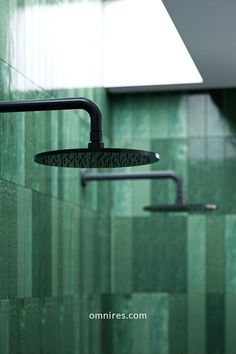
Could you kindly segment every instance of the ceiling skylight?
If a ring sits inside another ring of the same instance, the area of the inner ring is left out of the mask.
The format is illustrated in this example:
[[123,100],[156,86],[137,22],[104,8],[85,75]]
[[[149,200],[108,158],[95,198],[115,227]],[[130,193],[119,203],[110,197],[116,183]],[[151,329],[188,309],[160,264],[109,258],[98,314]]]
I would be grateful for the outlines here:
[[176,84],[201,83],[203,80],[180,36],[167,11],[161,0],[106,0],[104,6],[104,50],[103,67],[104,87],[117,87],[163,85]]

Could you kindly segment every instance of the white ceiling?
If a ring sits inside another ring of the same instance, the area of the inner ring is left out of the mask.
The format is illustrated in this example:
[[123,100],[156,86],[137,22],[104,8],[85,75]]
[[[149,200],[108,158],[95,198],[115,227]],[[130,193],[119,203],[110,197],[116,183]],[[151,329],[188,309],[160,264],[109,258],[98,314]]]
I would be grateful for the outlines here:
[[198,84],[187,84],[130,88],[113,89],[111,90],[116,91],[167,90],[175,90],[192,89],[211,88],[236,87],[236,0],[162,0],[168,11],[178,31],[197,67],[204,81]]

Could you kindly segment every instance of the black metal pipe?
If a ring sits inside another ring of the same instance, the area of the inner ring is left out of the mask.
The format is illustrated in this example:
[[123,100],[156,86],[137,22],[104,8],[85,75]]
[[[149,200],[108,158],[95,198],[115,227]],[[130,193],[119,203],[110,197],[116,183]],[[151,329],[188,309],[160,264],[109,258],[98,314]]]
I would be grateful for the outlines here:
[[176,187],[176,204],[181,205],[184,203],[183,192],[183,184],[182,177],[176,174],[175,171],[168,170],[164,171],[160,171],[140,172],[142,173],[137,172],[129,173],[130,172],[124,173],[104,173],[94,174],[86,173],[86,170],[81,170],[80,174],[82,186],[86,186],[87,182],[91,181],[112,180],[135,179],[171,179],[175,181]]
[[102,114],[99,107],[91,100],[83,97],[79,97],[77,98],[48,99],[42,100],[33,100],[11,101],[0,101],[0,112],[4,113],[9,112],[16,112],[39,111],[64,110],[81,109],[85,110],[89,114],[91,122],[91,126],[90,137],[91,143],[89,143],[89,149],[96,149],[103,148],[102,135]]

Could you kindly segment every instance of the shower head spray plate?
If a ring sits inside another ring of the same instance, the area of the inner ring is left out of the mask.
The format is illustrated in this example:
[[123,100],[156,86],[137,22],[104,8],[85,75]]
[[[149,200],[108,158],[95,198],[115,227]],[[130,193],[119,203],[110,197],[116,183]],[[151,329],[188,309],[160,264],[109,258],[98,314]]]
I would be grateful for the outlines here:
[[144,165],[153,163],[159,161],[159,155],[156,153],[148,151],[127,149],[109,148],[105,148],[98,150],[85,149],[70,149],[50,151],[39,153],[34,156],[34,161],[40,164],[51,166],[74,168],[106,168],[123,167]]

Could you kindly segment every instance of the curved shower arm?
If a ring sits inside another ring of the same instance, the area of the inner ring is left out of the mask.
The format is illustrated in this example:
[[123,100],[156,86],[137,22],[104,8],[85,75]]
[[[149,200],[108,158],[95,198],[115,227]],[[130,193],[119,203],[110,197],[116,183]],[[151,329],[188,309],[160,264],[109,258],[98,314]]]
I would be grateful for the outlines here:
[[42,100],[32,100],[10,101],[0,101],[0,112],[4,113],[11,112],[41,111],[62,110],[83,109],[89,114],[91,122],[90,138],[91,142],[88,146],[90,150],[102,148],[104,147],[102,140],[102,114],[99,107],[92,101],[86,98],[79,97],[77,98],[48,99]]
[[164,171],[158,171],[144,172],[138,173],[136,172],[132,173],[126,172],[128,173],[104,173],[94,174],[86,173],[86,170],[81,170],[80,174],[81,182],[82,186],[86,186],[87,182],[91,181],[104,180],[111,180],[134,179],[171,179],[175,181],[176,187],[176,204],[181,205],[184,203],[183,192],[183,184],[182,177],[176,174],[175,171],[168,170]]

